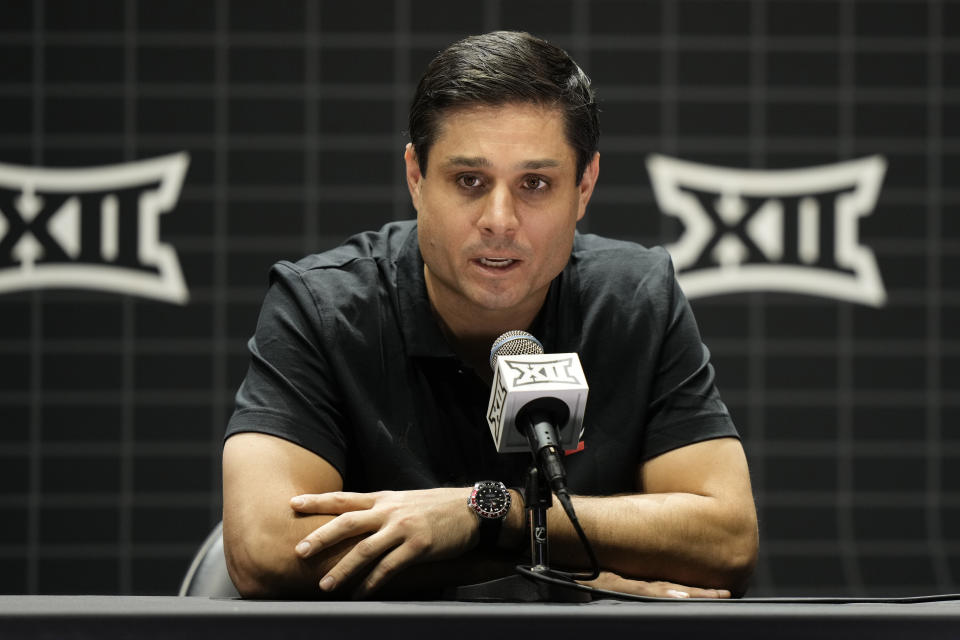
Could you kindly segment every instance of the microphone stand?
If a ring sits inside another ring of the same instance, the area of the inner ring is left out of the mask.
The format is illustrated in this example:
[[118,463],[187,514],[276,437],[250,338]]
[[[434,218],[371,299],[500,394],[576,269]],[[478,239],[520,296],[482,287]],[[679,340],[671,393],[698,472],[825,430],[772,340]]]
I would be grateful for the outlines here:
[[[585,591],[569,588],[555,579],[551,581],[536,579],[537,574],[546,576],[550,575],[549,562],[549,545],[547,527],[547,511],[552,505],[552,492],[535,459],[528,468],[525,476],[524,499],[530,538],[531,567],[518,567],[518,573],[485,582],[455,587],[452,594],[454,600],[484,602],[588,602],[592,600],[591,594]],[[534,575],[526,575],[527,571]]]
[[552,505],[552,493],[537,465],[532,463],[526,472],[524,496],[527,515],[527,525],[530,535],[531,571],[543,573],[549,570],[549,542],[547,532],[547,511]]

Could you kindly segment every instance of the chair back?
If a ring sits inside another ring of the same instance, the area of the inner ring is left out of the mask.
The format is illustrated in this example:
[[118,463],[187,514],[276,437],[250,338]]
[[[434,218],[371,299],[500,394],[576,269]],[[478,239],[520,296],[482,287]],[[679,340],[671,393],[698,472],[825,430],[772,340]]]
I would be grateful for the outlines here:
[[222,529],[222,521],[214,527],[197,552],[181,584],[178,596],[187,596],[219,598],[236,598],[240,595],[230,578],[227,569],[223,546]]

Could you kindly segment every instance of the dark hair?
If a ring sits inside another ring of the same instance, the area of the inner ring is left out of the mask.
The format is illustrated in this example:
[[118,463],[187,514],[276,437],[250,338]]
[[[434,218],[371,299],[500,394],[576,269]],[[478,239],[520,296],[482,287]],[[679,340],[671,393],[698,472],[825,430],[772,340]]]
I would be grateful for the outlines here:
[[412,101],[409,113],[409,133],[421,171],[426,174],[429,151],[436,138],[440,117],[449,109],[474,105],[500,106],[511,103],[531,103],[563,110],[567,139],[577,154],[576,178],[578,183],[597,150],[599,138],[598,110],[589,78],[565,51],[525,32],[497,31],[481,35],[471,36],[450,45],[431,61],[420,81]]

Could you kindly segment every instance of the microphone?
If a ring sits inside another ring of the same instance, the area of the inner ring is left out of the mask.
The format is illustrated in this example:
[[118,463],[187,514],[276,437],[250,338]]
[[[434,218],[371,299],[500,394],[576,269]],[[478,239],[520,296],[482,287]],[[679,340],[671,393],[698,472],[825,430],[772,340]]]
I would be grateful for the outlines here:
[[497,338],[491,349],[490,363],[495,373],[487,412],[487,420],[497,451],[501,453],[531,451],[554,491],[565,491],[565,473],[562,462],[562,450],[577,448],[580,437],[588,388],[579,358],[576,353],[544,354],[543,346],[534,336],[524,331],[509,331]]

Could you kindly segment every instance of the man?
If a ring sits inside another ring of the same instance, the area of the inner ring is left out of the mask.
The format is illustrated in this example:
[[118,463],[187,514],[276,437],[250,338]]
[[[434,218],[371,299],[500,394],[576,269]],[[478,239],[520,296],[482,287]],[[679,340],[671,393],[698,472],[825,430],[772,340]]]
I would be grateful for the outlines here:
[[[728,597],[743,590],[757,556],[756,518],[745,458],[734,426],[716,391],[708,355],[664,251],[576,233],[599,176],[597,109],[589,80],[563,51],[525,33],[498,32],[465,39],[437,55],[420,82],[410,111],[410,142],[404,154],[407,183],[418,218],[355,237],[337,249],[293,263],[277,263],[250,350],[252,358],[224,446],[224,540],[230,574],[242,594],[255,597],[300,596],[355,597],[422,594],[427,589],[504,575],[525,556],[522,477],[530,455],[497,455],[484,419],[490,381],[489,350],[496,337],[507,330],[530,330],[550,352],[579,352],[590,387],[581,446],[565,459],[575,509],[604,569],[596,586],[645,595],[684,597]],[[585,567],[586,558],[567,518],[556,506],[548,513],[552,566]],[[509,487],[510,508],[493,518],[483,518],[467,504],[473,484]]]

